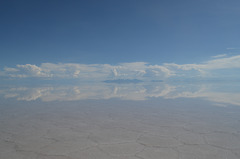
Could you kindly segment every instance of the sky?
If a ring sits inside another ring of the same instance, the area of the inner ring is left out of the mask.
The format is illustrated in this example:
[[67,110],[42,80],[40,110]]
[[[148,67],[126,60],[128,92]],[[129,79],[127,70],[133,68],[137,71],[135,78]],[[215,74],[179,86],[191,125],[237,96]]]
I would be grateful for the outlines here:
[[230,77],[239,73],[240,65],[240,0],[234,0],[118,0],[15,0],[0,0],[0,76],[16,78],[37,77],[51,78],[56,77],[81,78],[85,79],[92,78],[100,79],[125,78],[136,78],[143,79],[151,77],[152,78],[162,79],[175,76],[195,76],[200,77],[212,76],[216,77],[226,75]]

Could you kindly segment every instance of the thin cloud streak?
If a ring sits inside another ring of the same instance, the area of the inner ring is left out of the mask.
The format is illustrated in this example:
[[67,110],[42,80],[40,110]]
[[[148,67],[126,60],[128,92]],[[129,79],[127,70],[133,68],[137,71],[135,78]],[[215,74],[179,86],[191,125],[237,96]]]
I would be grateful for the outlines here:
[[220,55],[212,56],[212,58],[219,58],[226,57],[228,55],[226,54],[218,54]]

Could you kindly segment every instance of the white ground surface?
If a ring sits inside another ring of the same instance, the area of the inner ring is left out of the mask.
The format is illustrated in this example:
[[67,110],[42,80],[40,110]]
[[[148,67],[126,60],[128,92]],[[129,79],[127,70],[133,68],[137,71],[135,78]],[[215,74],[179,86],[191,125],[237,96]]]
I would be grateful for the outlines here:
[[0,111],[0,159],[240,159],[240,108],[228,107],[223,108],[214,106],[207,102],[180,100],[171,101],[167,100],[139,101],[140,102],[113,100],[102,100],[98,101],[64,102],[14,102],[6,101],[1,104]]

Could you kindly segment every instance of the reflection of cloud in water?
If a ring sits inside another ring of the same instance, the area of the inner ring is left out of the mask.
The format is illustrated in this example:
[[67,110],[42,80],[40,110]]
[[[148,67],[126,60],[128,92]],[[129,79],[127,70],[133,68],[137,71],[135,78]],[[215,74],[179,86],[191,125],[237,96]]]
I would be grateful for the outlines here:
[[174,87],[167,85],[162,84],[154,87],[152,85],[134,84],[123,84],[119,85],[111,84],[97,83],[93,84],[93,83],[77,86],[56,86],[34,87],[22,87],[7,89],[1,91],[5,98],[10,98],[12,97],[18,100],[24,100],[29,101],[33,100],[40,99],[44,101],[69,101],[89,99],[102,99],[119,98],[125,100],[145,100],[149,97],[158,97],[163,96],[167,94],[172,91],[173,91]]
[[234,82],[235,83],[228,83],[230,84],[224,83],[218,83],[212,84],[214,83],[196,84],[187,84],[179,86],[176,86],[176,91],[171,93],[172,94],[164,97],[166,98],[170,98],[172,99],[184,97],[182,98],[201,98],[218,103],[215,105],[224,106],[223,103],[226,104],[240,105],[240,90],[239,88],[240,86],[238,85]]
[[173,84],[160,83],[148,82],[150,83],[130,84],[117,84],[95,83],[89,83],[82,85],[66,85],[58,86],[54,85],[50,86],[32,87],[21,87],[0,89],[0,93],[6,98],[16,98],[17,100],[21,100],[30,101],[40,99],[43,101],[72,101],[88,99],[105,99],[118,98],[124,100],[146,100],[153,97],[162,97],[167,99],[184,98],[201,98],[209,100],[218,103],[217,105],[228,104],[240,105],[240,92],[238,88],[235,84],[231,84],[226,85],[225,83],[219,84],[208,83],[196,84]]

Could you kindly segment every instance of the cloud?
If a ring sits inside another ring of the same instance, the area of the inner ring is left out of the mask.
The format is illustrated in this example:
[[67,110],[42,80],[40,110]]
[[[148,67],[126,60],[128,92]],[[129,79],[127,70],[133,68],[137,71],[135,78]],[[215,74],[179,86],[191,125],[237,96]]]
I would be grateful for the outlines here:
[[218,55],[212,56],[212,58],[219,58],[226,57],[228,55],[226,54],[220,54]]
[[225,48],[228,50],[239,50],[239,48]]
[[204,69],[212,70],[215,69],[225,69],[236,68],[240,68],[240,55],[238,55],[236,56],[229,57],[223,58],[222,58],[211,60],[207,62],[201,66],[203,70]]
[[6,67],[4,69],[4,73],[9,76],[12,77],[49,77],[49,74],[46,72],[47,71],[35,65],[27,64],[25,65],[17,65],[16,68],[12,68]]
[[33,64],[17,65],[14,67],[6,67],[0,72],[0,76],[10,77],[15,78],[27,78],[31,77],[40,78],[54,79],[59,78],[69,79],[90,80],[95,80],[122,79],[131,79],[148,80],[165,79],[171,77],[184,77],[188,78],[195,77],[210,77],[215,74],[219,70],[228,69],[227,72],[232,69],[240,69],[240,55],[228,57],[224,54],[214,56],[214,59],[198,64],[187,64],[165,63],[162,65],[153,65],[143,62],[121,63],[117,65],[103,64],[88,64],[66,63],[60,63],[56,64],[52,63],[43,63],[39,66]]
[[166,63],[162,66],[165,66],[167,69],[172,71],[172,74],[175,74],[176,76],[195,77],[200,77],[198,76],[205,77],[209,77],[215,73],[219,70],[226,70],[226,72],[229,72],[229,70],[238,69],[240,69],[240,55],[235,55],[237,56],[226,57],[222,57],[204,62],[199,64],[183,64],[181,65],[173,63]]
[[166,68],[162,66],[153,66],[143,62],[136,62],[132,63],[122,63],[118,65],[100,64],[92,64],[86,65],[88,64],[65,63],[53,64],[55,63],[44,63],[39,66],[34,65],[30,64],[22,65],[16,65],[16,68],[5,67],[3,71],[5,76],[12,77],[26,78],[30,77],[47,78],[68,78],[66,79],[76,78],[84,80],[97,80],[116,79],[120,78],[121,79],[132,79],[139,78],[141,79],[146,78],[148,73],[152,72],[151,78],[165,78],[169,76],[171,71]]

